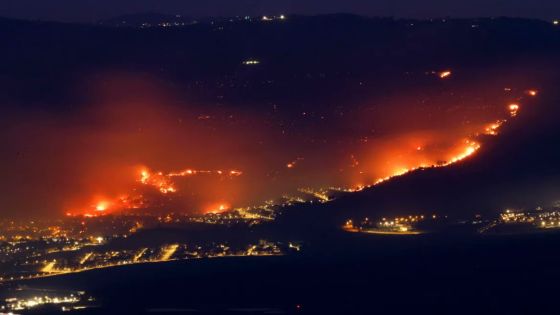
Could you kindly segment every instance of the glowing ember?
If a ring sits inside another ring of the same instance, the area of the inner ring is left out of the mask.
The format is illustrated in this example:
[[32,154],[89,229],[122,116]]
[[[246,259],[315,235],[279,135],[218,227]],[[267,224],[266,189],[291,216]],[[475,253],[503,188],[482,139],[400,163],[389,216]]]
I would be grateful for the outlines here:
[[443,71],[439,73],[439,77],[442,79],[443,79],[447,78],[451,76],[452,72],[448,70],[444,71]]
[[286,167],[290,169],[296,167],[298,163],[298,162],[303,160],[303,158],[299,157],[294,160],[286,164]]
[[216,204],[212,205],[203,212],[211,214],[216,214],[224,212],[229,210],[231,207],[229,204],[225,203],[218,203],[220,204]]
[[517,104],[510,104],[508,107],[511,117],[513,117],[517,116],[520,106]]
[[495,122],[488,125],[485,129],[485,134],[490,135],[497,135],[498,133],[498,129],[507,121],[505,120],[499,120]]
[[175,185],[171,179],[173,177],[185,177],[200,174],[227,176],[233,177],[242,175],[242,172],[237,170],[223,171],[225,170],[198,170],[188,169],[180,171],[176,171],[165,174],[161,172],[153,173],[146,169],[142,169],[140,172],[140,177],[138,181],[142,184],[152,186],[156,188],[163,194],[174,193],[178,191]]
[[155,187],[163,194],[172,193],[177,191],[173,184],[168,177],[164,175],[160,172],[152,174],[148,170],[144,169],[141,172],[141,176],[139,180],[142,184],[151,186]]
[[227,174],[231,176],[238,176],[242,175],[242,172],[237,170],[223,171],[225,170],[198,170],[186,169],[186,170],[175,172],[171,172],[164,176],[169,177],[182,177],[199,174],[207,174],[222,175]]
[[98,211],[102,212],[106,210],[107,210],[108,206],[108,202],[102,201],[97,204],[95,208],[97,212]]
[[528,90],[526,93],[531,96],[536,96],[538,95],[538,91],[536,90]]

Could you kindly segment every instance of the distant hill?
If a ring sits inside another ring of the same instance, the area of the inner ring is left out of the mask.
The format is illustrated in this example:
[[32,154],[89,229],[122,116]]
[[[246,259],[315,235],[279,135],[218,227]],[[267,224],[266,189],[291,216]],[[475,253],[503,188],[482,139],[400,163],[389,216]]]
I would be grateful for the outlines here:
[[288,207],[278,223],[280,229],[296,233],[305,233],[336,229],[348,218],[361,219],[366,217],[375,218],[415,214],[428,214],[435,213],[457,219],[468,219],[480,214],[489,217],[494,217],[500,212],[508,208],[517,209],[533,209],[540,205],[547,208],[557,207],[560,200],[560,148],[557,144],[560,134],[558,119],[560,115],[560,93],[551,85],[544,90],[542,98],[524,103],[524,112],[508,126],[504,128],[502,134],[495,138],[484,139],[482,149],[475,155],[456,164],[446,167],[420,170],[398,177],[374,187],[359,192],[347,193],[330,203]]
[[118,27],[132,27],[136,28],[141,27],[153,27],[170,25],[168,26],[183,26],[193,24],[197,22],[196,19],[179,15],[175,15],[163,14],[151,12],[146,13],[130,14],[102,20],[98,21],[99,26],[100,25]]
[[[339,75],[345,74],[375,82],[379,88],[390,88],[383,85],[405,72],[423,71],[444,66],[481,67],[498,66],[512,61],[550,54],[560,48],[560,28],[542,21],[519,19],[474,19],[419,21],[384,18],[367,18],[349,15],[327,15],[311,17],[289,17],[284,21],[256,21],[215,25],[204,23],[182,27],[140,29],[131,27],[120,28],[41,22],[32,22],[0,19],[0,42],[8,43],[0,53],[0,58],[3,62],[0,73],[0,82],[6,88],[2,96],[15,101],[23,100],[27,103],[56,101],[59,105],[67,97],[61,89],[90,73],[115,70],[154,73],[184,85],[203,79],[211,84],[206,89],[218,89],[220,80],[235,78],[241,81],[259,82],[271,78],[280,85],[290,86],[289,91],[299,87],[298,95],[308,95],[310,100],[316,100],[318,94],[325,93],[325,89],[317,90],[308,84],[308,76],[324,76],[323,82],[332,82],[333,87],[340,84]],[[142,14],[127,17],[133,25],[150,21],[154,22],[171,16],[155,14]],[[248,94],[262,98],[262,93],[235,89],[229,92],[232,100],[241,99],[246,103]],[[257,57],[261,62],[260,67],[242,67],[242,61]],[[118,25],[122,17],[102,22],[106,25]],[[284,91],[274,91],[274,95],[289,95]],[[183,20],[190,21],[189,17],[178,17]]]
[[[46,111],[73,109],[83,103],[85,80],[95,81],[103,71],[153,75],[166,85],[184,91],[191,100],[210,105],[249,106],[284,104],[288,108],[301,112],[299,106],[334,107],[360,101],[373,93],[399,95],[406,89],[421,89],[427,70],[454,67],[483,73],[488,69],[506,68],[519,64],[542,71],[539,76],[554,78],[549,82],[559,82],[555,71],[560,63],[560,28],[549,23],[536,20],[501,18],[442,20],[398,20],[387,18],[367,18],[348,15],[329,15],[312,17],[289,17],[284,21],[256,21],[215,25],[202,23],[183,27],[137,29],[0,19],[0,42],[5,44],[0,52],[0,108],[13,106],[19,109],[34,106]],[[468,161],[448,168],[420,171],[322,206],[315,206],[302,217],[298,211],[286,216],[286,220],[301,221],[303,225],[320,218],[337,223],[351,215],[433,211],[461,215],[496,212],[507,206],[528,206],[556,199],[558,153],[556,147],[558,132],[556,125],[558,95],[554,95],[555,86],[544,86],[534,108],[537,112],[532,117],[529,108],[524,107],[516,124],[504,130],[495,143],[485,142],[481,152]],[[128,17],[133,24],[170,18],[166,15],[147,14]],[[248,68],[242,63],[248,59],[259,59],[260,65]],[[353,83],[362,80],[369,81],[368,89],[357,89]]]

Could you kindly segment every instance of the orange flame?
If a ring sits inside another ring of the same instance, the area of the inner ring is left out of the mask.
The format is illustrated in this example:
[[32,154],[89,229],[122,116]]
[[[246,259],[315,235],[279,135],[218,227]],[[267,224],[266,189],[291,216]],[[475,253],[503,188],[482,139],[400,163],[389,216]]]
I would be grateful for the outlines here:
[[442,79],[443,79],[447,78],[451,76],[452,72],[448,70],[444,71],[443,71],[439,73],[439,77]]

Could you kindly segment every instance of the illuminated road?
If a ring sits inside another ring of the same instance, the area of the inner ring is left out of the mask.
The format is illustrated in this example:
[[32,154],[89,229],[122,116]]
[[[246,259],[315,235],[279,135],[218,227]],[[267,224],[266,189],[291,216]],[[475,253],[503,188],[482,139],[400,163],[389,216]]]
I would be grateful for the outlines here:
[[89,252],[91,253],[88,253],[84,256],[80,262],[80,265],[83,265],[93,254],[93,252]]
[[167,261],[171,258],[178,248],[179,246],[178,244],[174,244],[164,248],[162,256],[160,259],[160,261]]
[[45,267],[41,269],[41,272],[48,273],[58,273],[58,271],[54,268],[56,264],[56,261],[48,263]]
[[108,264],[91,267],[86,267],[78,269],[72,270],[65,269],[61,270],[54,268],[57,262],[52,262],[46,265],[41,271],[44,274],[38,274],[30,276],[12,277],[10,278],[0,279],[0,283],[5,283],[13,281],[29,280],[36,279],[54,277],[61,275],[80,273],[88,271],[131,265],[164,263],[174,261],[185,260],[215,259],[219,258],[242,257],[261,257],[280,256],[284,256],[283,252],[279,254],[275,253],[261,253],[255,254],[250,248],[247,253],[243,254],[217,255],[213,256],[197,257],[185,259],[171,259],[170,257],[166,260],[158,259],[160,260],[148,260],[135,262],[131,261],[120,261],[122,262]]
[[147,250],[149,248],[144,248],[141,250],[134,256],[133,261],[134,263],[139,262],[140,259],[144,254]]
[[348,228],[344,227],[343,230],[354,233],[374,234],[387,235],[415,235],[424,234],[424,232],[420,231],[391,231],[376,229],[372,229],[362,230],[355,228]]

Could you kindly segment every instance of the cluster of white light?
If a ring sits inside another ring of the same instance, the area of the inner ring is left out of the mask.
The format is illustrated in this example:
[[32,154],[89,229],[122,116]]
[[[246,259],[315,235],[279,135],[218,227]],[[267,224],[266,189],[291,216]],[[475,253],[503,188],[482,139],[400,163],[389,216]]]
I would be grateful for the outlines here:
[[11,311],[18,311],[30,309],[43,305],[54,304],[74,304],[80,302],[80,297],[76,295],[72,294],[69,296],[60,297],[40,296],[36,296],[28,299],[24,299],[10,298],[5,300],[6,306],[2,307],[3,309],[5,308]]
[[245,65],[255,65],[260,64],[260,61],[259,60],[255,60],[251,59],[252,60],[246,60],[242,63]]

